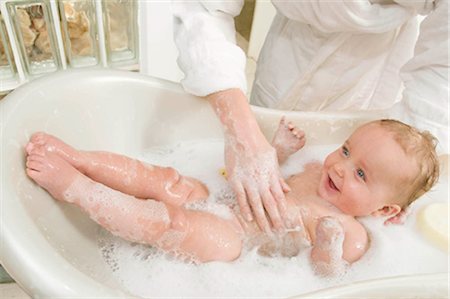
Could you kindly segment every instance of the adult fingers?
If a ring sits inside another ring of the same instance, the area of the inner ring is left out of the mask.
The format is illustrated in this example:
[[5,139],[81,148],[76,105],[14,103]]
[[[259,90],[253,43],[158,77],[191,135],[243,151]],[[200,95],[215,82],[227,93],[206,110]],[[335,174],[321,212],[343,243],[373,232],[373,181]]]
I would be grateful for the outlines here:
[[253,214],[258,225],[262,230],[269,234],[272,234],[268,219],[267,218],[264,209],[261,197],[260,196],[258,191],[252,187],[248,187],[245,189],[248,196],[248,200],[250,204]]
[[275,229],[280,230],[284,228],[284,226],[278,210],[278,206],[276,201],[272,194],[271,190],[268,188],[264,190],[260,190],[261,197],[263,202],[265,211],[266,211],[270,218],[270,220],[272,224]]
[[286,183],[284,179],[280,177],[279,180],[279,184],[280,184],[282,189],[284,193],[290,192],[291,190],[290,186]]
[[246,194],[245,190],[240,182],[236,180],[232,179],[233,180],[230,180],[231,185],[236,194],[236,195],[240,210],[246,221],[252,221],[253,219],[252,215],[252,211],[248,203]]
[[281,219],[284,225],[288,227],[290,226],[290,224],[288,220],[288,212],[286,199],[281,184],[277,183],[278,182],[275,177],[274,179],[270,189],[276,202],[278,209],[279,212],[282,219]]

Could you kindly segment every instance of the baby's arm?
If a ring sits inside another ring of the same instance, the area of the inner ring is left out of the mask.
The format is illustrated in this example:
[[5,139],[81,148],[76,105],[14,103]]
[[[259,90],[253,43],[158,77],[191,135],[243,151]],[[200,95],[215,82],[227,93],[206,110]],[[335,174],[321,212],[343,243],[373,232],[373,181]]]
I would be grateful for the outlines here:
[[316,228],[316,240],[311,252],[311,257],[315,271],[321,275],[331,275],[344,272],[346,266],[358,260],[366,252],[368,244],[368,238],[367,233],[362,225],[358,222],[346,223],[344,227],[336,218],[329,217],[320,218]]
[[286,124],[285,117],[282,117],[278,128],[276,132],[272,141],[272,145],[276,150],[279,164],[282,164],[288,157],[296,152],[304,146],[305,142],[305,136],[304,132],[296,127],[290,122]]

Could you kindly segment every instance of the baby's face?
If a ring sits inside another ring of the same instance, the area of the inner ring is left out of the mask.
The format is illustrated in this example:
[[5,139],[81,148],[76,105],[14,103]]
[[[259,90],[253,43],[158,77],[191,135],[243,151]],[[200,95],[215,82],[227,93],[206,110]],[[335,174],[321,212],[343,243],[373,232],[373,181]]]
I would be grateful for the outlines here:
[[377,124],[369,124],[358,128],[350,137],[343,146],[332,153],[325,160],[318,191],[320,196],[328,201],[345,213],[354,216],[365,216],[396,202],[400,188],[406,188],[405,184],[418,172],[418,167],[412,159],[407,157],[400,145],[395,141],[392,134]]

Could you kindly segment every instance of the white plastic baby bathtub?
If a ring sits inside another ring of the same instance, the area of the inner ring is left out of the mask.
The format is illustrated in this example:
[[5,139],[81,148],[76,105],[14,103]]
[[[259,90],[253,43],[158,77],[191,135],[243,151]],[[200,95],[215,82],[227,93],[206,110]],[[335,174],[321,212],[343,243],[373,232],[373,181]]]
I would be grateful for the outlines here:
[[[58,136],[79,148],[88,149],[105,149],[137,157],[146,148],[192,139],[220,137],[222,133],[220,125],[209,105],[204,100],[185,94],[178,85],[127,72],[100,71],[66,72],[46,77],[23,86],[0,101],[1,115],[1,235],[0,262],[27,293],[37,298],[117,298],[132,297],[122,289],[105,265],[100,254],[96,240],[99,226],[73,206],[57,203],[45,192],[34,185],[25,175],[23,148],[32,132],[45,131]],[[448,295],[447,273],[394,278],[358,283],[329,289],[297,297],[320,298],[410,298],[443,298]],[[288,118],[309,132],[309,143],[340,143],[358,123],[380,116],[364,114],[326,114],[288,113]],[[264,132],[273,133],[282,113],[258,108],[254,108]]]

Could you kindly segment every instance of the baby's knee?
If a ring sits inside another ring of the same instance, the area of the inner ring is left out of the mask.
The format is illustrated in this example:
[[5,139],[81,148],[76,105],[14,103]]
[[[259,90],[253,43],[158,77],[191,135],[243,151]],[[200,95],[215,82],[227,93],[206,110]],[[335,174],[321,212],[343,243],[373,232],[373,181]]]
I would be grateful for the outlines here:
[[178,183],[180,181],[181,177],[180,173],[175,169],[171,167],[165,167],[161,169],[162,181],[169,185],[173,185]]
[[198,199],[203,199],[208,197],[208,190],[204,185],[193,179],[185,177],[178,173],[175,169],[169,167],[162,170],[161,183],[161,192],[159,195],[161,199],[170,203],[178,206],[188,202],[194,201]]

